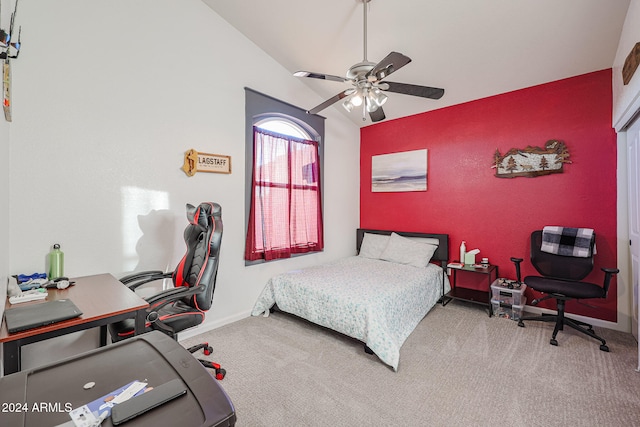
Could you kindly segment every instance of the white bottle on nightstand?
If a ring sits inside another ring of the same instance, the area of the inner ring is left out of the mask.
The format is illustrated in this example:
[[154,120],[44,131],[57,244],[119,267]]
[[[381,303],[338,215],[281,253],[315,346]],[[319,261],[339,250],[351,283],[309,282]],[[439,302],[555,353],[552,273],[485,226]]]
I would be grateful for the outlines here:
[[466,242],[464,241],[463,240],[460,246],[460,257],[459,261],[464,264],[465,260],[466,248]]

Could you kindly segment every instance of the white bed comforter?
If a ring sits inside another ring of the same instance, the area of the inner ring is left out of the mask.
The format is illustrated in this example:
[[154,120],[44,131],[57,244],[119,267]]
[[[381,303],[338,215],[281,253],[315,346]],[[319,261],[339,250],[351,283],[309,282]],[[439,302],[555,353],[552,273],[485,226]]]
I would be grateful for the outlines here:
[[[442,295],[443,271],[438,265],[431,264],[425,269],[384,261],[355,256],[330,263],[288,272],[271,278],[255,304],[252,315],[268,315],[270,309],[276,302],[279,309],[362,341],[385,363],[397,371],[401,346],[422,319]],[[445,275],[445,293],[450,290],[448,279]]]

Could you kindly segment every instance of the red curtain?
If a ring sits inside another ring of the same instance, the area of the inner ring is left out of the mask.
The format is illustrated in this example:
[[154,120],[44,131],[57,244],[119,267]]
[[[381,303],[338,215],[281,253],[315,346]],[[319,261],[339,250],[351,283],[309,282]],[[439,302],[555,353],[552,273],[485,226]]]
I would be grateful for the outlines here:
[[319,169],[318,142],[299,139],[270,132],[254,127],[254,159],[250,213],[245,250],[245,259],[249,260],[289,258],[292,254],[323,250],[323,233]]

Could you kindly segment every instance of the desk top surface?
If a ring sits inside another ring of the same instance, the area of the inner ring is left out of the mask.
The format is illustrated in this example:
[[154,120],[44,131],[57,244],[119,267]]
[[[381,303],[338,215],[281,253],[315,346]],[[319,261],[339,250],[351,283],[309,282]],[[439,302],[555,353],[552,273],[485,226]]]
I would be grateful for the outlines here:
[[0,342],[7,342],[90,322],[111,317],[115,315],[136,311],[147,307],[148,303],[119,281],[112,274],[100,274],[70,279],[76,283],[64,290],[56,289],[48,289],[48,295],[45,300],[28,302],[17,305],[11,305],[7,299],[5,303],[5,309],[13,307],[23,306],[61,299],[70,299],[84,313],[80,317],[37,328],[35,328],[12,334],[8,333],[6,325],[3,319],[0,331]]
[[[487,274],[491,273],[499,267],[491,264],[481,265],[483,264],[463,264],[460,266],[447,266],[453,270],[466,271],[481,273]],[[475,265],[480,265],[476,268]]]

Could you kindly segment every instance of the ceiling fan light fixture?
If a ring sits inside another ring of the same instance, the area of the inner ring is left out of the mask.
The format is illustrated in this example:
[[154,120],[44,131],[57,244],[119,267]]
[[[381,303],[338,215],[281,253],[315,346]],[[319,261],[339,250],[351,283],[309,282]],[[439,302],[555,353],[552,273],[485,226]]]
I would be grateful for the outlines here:
[[388,98],[384,93],[378,89],[377,88],[369,92],[369,96],[375,104],[380,107],[385,104]]
[[354,108],[354,106],[352,102],[350,97],[343,102],[343,106],[347,112],[352,112]]
[[361,106],[363,102],[363,97],[360,91],[358,91],[350,98],[350,102],[356,107]]
[[354,108],[357,107],[361,106],[363,102],[363,98],[358,91],[344,101],[343,103],[343,107],[349,112],[353,111]]
[[367,5],[372,0],[355,0],[363,5],[363,60],[355,64],[348,69],[345,77],[307,71],[298,71],[293,74],[297,77],[303,77],[340,82],[348,82],[352,84],[353,88],[339,93],[308,111],[309,114],[316,114],[326,108],[342,100],[342,105],[349,113],[358,107],[362,112],[362,118],[366,121],[368,111],[372,122],[377,122],[386,119],[382,106],[387,102],[387,95],[381,92],[386,91],[433,99],[440,99],[444,94],[444,89],[394,82],[381,81],[411,62],[410,58],[396,51],[391,52],[379,62],[374,63],[367,60]]
[[367,98],[366,101],[366,111],[370,113],[377,111],[380,107],[374,102],[369,98]]

